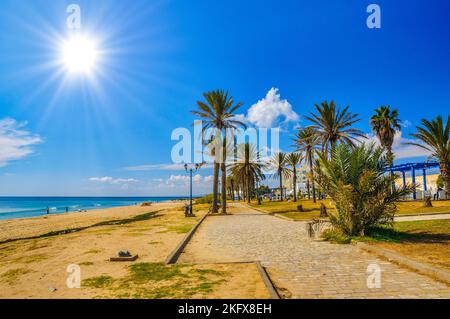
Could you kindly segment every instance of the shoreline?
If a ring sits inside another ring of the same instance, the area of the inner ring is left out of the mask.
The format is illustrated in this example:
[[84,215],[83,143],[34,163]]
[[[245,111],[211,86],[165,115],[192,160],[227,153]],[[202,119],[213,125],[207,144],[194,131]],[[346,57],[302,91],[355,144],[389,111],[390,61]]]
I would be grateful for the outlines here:
[[115,207],[86,210],[85,212],[72,212],[20,218],[0,220],[0,243],[9,240],[15,240],[19,238],[38,236],[50,232],[89,226],[101,222],[117,220],[127,218],[132,218],[138,215],[161,210],[166,209],[176,208],[182,205],[182,201],[168,201],[164,202],[157,202],[153,203],[149,206],[134,205],[128,206],[119,206]]
[[[17,211],[5,212],[0,213],[0,222],[4,221],[17,220],[37,218],[41,218],[47,216],[61,215],[79,213],[86,213],[91,211],[100,210],[105,210],[114,208],[133,207],[140,206],[145,203],[151,203],[152,205],[158,203],[182,203],[190,199],[187,199],[182,197],[178,198],[169,197],[169,199],[154,201],[150,201],[151,197],[142,197],[142,199],[146,199],[148,200],[137,201],[132,205],[109,205],[101,206],[103,205],[92,207],[94,206],[87,205],[86,208],[79,208],[75,210],[62,211],[55,207],[49,207],[51,213],[46,213],[46,208],[39,208],[34,209]],[[35,212],[42,212],[41,214],[37,215],[15,217],[11,217],[7,216],[5,219],[1,217],[2,214],[15,216],[13,214],[19,213],[22,214],[32,213]],[[126,198],[132,198],[130,197],[111,197],[111,199]],[[108,197],[92,197],[92,199],[98,198],[98,199],[102,198],[103,199]],[[16,197],[19,198],[37,198],[35,197]],[[89,198],[87,197],[72,197],[75,198]],[[44,198],[56,198],[54,197],[41,197]],[[72,198],[70,197],[61,197],[64,198]],[[54,212],[54,208],[58,209]],[[12,198],[10,197],[2,197],[5,198]],[[67,208],[72,207],[68,205]],[[161,198],[159,197],[153,197],[156,198]]]

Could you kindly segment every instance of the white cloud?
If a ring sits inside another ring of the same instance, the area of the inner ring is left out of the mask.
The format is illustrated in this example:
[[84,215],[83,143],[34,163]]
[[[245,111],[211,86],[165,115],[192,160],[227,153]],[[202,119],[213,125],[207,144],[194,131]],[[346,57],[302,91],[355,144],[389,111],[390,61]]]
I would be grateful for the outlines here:
[[213,181],[213,175],[208,175],[210,176],[205,176],[204,178],[204,182],[207,183],[212,183]]
[[[412,142],[417,143],[417,140],[402,137],[402,132],[396,132],[393,143],[393,150],[396,159],[412,158],[417,157],[427,157],[431,155],[430,152],[420,147],[414,145],[410,145],[406,144]],[[368,139],[364,142],[375,142],[377,146],[381,144],[379,142],[374,134],[368,134]]]
[[[190,177],[187,175],[171,175],[168,180],[170,182],[188,182],[190,181]],[[192,180],[193,178],[193,182],[201,182],[202,180],[202,176],[199,174],[195,174],[197,175],[193,175]]]
[[393,151],[398,159],[402,158],[423,157],[429,157],[432,153],[427,150],[422,148],[414,145],[407,145],[406,143],[412,142],[416,143],[419,141],[412,139],[402,137],[402,132],[397,132],[394,138]]
[[256,104],[252,105],[249,109],[246,117],[242,114],[236,115],[236,119],[243,121],[245,119],[246,122],[253,124],[257,127],[262,128],[271,128],[281,123],[296,122],[300,121],[300,116],[292,109],[292,105],[285,99],[282,100],[277,88],[271,88],[263,99],[259,100]]
[[103,176],[105,177],[93,177],[89,178],[90,181],[95,182],[110,184],[114,184],[118,185],[123,184],[134,183],[138,182],[138,180],[130,178],[129,179],[119,178],[115,178],[107,176]]
[[400,124],[402,127],[407,128],[411,126],[412,124],[409,120],[405,120],[400,123]]
[[27,124],[27,122],[18,122],[14,119],[10,118],[5,118],[0,120],[0,167],[5,166],[11,161],[18,160],[27,156],[33,153],[32,146],[42,142],[42,139],[37,135],[31,133],[23,129]]
[[[171,175],[165,182],[166,185],[169,185],[173,187],[177,186],[186,185],[190,182],[190,176],[186,174],[187,175]],[[211,183],[213,179],[213,175],[203,177],[199,174],[195,174],[192,179],[194,184],[203,184],[203,185]]]

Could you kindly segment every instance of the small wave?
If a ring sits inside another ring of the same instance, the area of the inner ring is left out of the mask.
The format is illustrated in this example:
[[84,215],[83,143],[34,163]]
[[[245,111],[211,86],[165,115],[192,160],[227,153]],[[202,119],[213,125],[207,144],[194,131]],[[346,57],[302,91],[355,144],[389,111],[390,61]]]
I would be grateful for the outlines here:
[[46,208],[37,208],[33,209],[19,209],[4,211],[0,211],[0,214],[14,214],[29,213],[42,212],[46,211]]

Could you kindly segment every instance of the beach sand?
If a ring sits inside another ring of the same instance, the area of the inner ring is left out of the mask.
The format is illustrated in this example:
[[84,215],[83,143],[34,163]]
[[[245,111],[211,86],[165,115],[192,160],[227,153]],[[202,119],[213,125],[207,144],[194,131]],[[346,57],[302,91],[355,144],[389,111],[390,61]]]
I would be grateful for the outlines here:
[[[133,206],[94,210],[81,213],[72,213],[14,220],[0,221],[0,269],[0,298],[206,298],[269,298],[268,294],[254,264],[186,265],[166,266],[162,264],[165,259],[197,221],[207,212],[207,206],[197,207],[196,218],[185,218],[182,203],[166,203],[155,203],[150,207]],[[66,268],[73,263],[80,266],[82,283],[81,288],[67,288],[66,281],[70,274]],[[110,262],[109,258],[124,249],[140,255],[136,262]],[[43,235],[51,232],[79,228],[87,228],[72,233],[28,239],[17,239]],[[133,270],[132,265],[147,270],[143,272]],[[101,226],[93,226],[103,222]]]

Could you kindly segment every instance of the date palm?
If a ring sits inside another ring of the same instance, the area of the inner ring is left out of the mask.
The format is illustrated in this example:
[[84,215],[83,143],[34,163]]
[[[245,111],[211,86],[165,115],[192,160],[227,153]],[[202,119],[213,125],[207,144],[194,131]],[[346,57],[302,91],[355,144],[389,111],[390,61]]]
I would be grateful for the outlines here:
[[198,111],[192,111],[192,113],[200,117],[204,122],[202,133],[204,134],[212,129],[216,139],[223,136],[221,152],[221,157],[219,156],[220,152],[216,152],[216,159],[214,163],[213,200],[212,213],[218,213],[218,202],[217,198],[218,188],[218,183],[219,165],[222,173],[222,189],[221,193],[222,197],[222,213],[226,214],[226,166],[225,166],[227,150],[227,135],[240,127],[246,127],[246,125],[234,118],[236,110],[243,105],[240,103],[235,103],[232,96],[229,96],[228,92],[221,90],[215,90],[203,94],[205,101],[197,101]]
[[292,152],[287,155],[287,163],[290,165],[292,173],[293,181],[294,203],[295,202],[297,201],[297,188],[296,190],[297,182],[297,168],[301,163],[303,161],[303,157],[300,153],[296,152]]
[[309,166],[310,173],[308,178],[307,185],[308,196],[310,196],[310,184],[312,184],[312,189],[313,201],[316,202],[316,194],[315,185],[313,177],[313,163],[315,151],[317,147],[319,142],[319,138],[316,134],[314,129],[311,127],[307,127],[305,128],[301,128],[296,134],[294,140],[295,145],[300,152],[304,153],[306,162]]
[[283,152],[276,152],[270,160],[270,165],[272,169],[275,172],[272,175],[273,178],[279,179],[280,191],[280,196],[281,202],[283,199],[283,179],[286,178],[284,179],[290,178],[291,174],[291,171],[289,170],[287,158],[287,154]]
[[387,164],[383,149],[372,144],[368,145],[363,144],[353,147],[344,142],[333,149],[330,158],[323,153],[318,154],[318,164],[315,168],[315,179],[318,184],[330,197],[335,204],[336,210],[329,212],[330,221],[334,228],[349,236],[359,235],[364,236],[366,231],[371,227],[383,224],[392,224],[397,208],[396,203],[404,196],[412,192],[412,185],[408,185],[404,188],[392,189],[391,186],[397,177],[393,174],[385,174]]
[[391,110],[390,106],[381,106],[375,110],[376,113],[372,116],[370,122],[372,129],[376,135],[379,141],[381,146],[386,150],[388,164],[392,167],[394,156],[392,150],[392,146],[394,141],[395,133],[401,129],[400,121],[398,117],[398,111],[395,109]]
[[321,105],[315,104],[317,114],[310,113],[310,115],[305,118],[314,124],[310,126],[315,130],[323,145],[325,153],[328,154],[330,150],[332,151],[338,142],[343,142],[355,147],[355,140],[359,137],[366,138],[365,133],[358,129],[351,128],[352,125],[360,120],[357,114],[354,114],[349,111],[349,105],[342,109],[336,106],[334,101],[329,102],[325,101],[320,104]]
[[431,157],[436,159],[439,162],[440,170],[445,186],[446,196],[448,199],[450,196],[450,142],[450,114],[447,118],[446,124],[444,125],[442,116],[440,115],[431,121],[424,119],[420,120],[422,125],[416,127],[417,132],[410,135],[422,142],[422,143],[411,142],[407,144],[415,145],[431,152]]
[[251,195],[251,191],[254,184],[258,181],[264,180],[265,176],[263,170],[266,165],[265,163],[259,160],[259,154],[254,144],[247,143],[238,145],[238,158],[236,162],[230,165],[230,171],[232,175],[234,180],[240,182],[243,187],[243,191],[247,192],[246,193],[246,197],[249,204],[250,203]]

